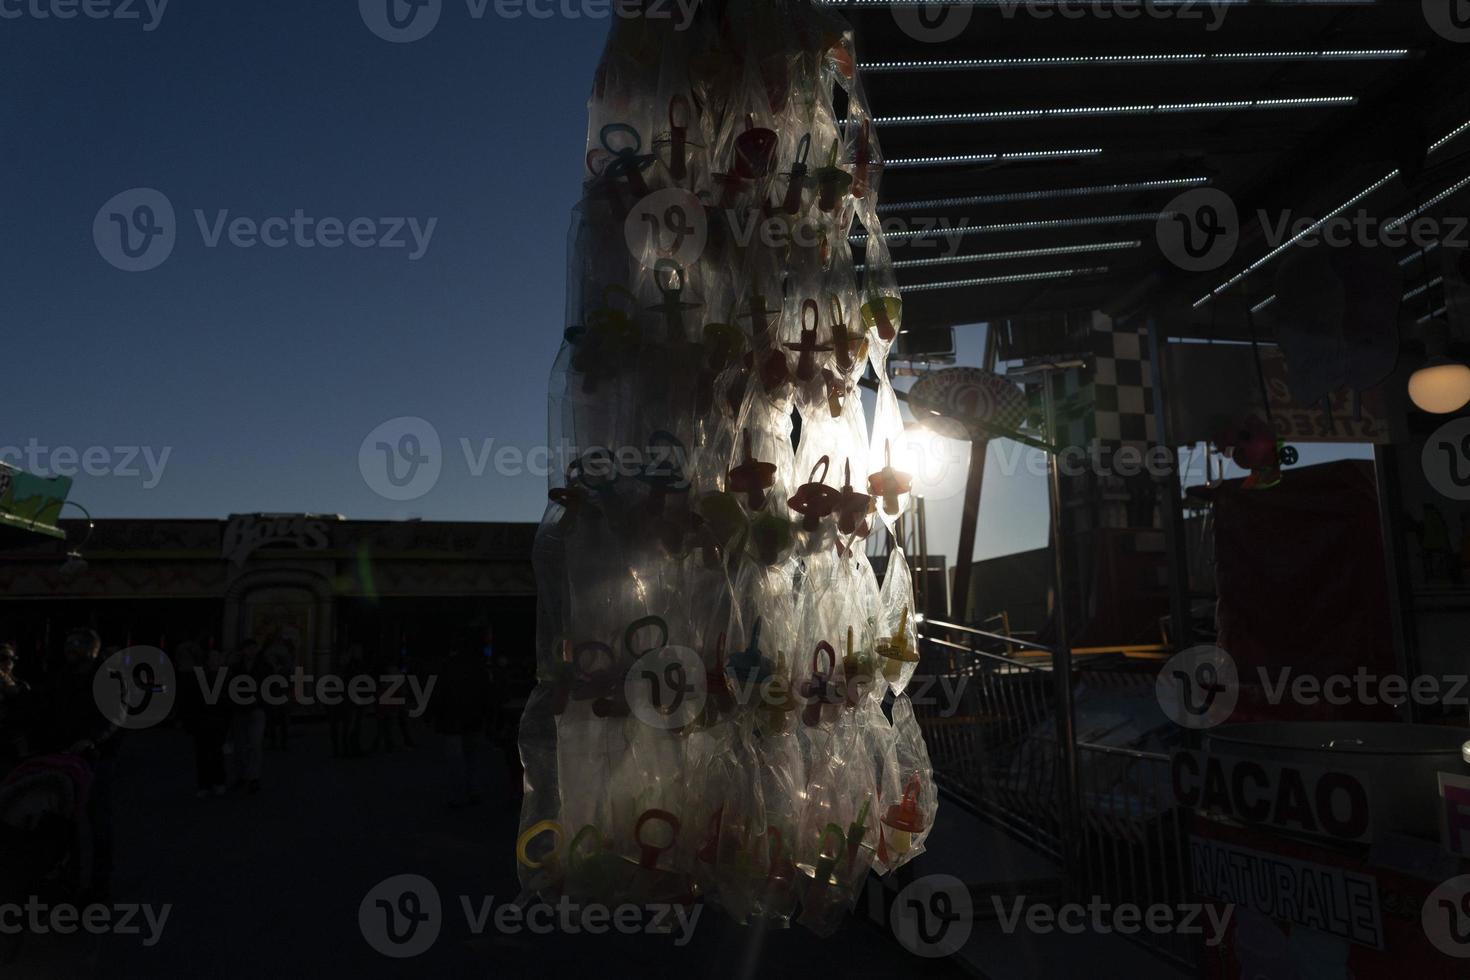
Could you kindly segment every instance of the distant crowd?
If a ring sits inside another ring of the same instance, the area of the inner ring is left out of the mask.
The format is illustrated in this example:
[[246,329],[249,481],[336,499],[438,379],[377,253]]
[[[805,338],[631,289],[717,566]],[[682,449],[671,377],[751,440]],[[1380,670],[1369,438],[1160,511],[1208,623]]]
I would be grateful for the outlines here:
[[[490,627],[467,631],[443,653],[414,660],[405,653],[375,659],[354,643],[329,670],[339,682],[377,695],[309,706],[260,697],[262,689],[288,690],[298,668],[312,672],[312,665],[299,664],[296,644],[282,636],[243,640],[229,652],[186,641],[167,653],[174,668],[174,695],[169,718],[163,724],[185,732],[193,740],[196,795],[203,798],[262,791],[266,751],[286,751],[325,720],[324,750],[339,759],[358,759],[417,747],[416,726],[428,725],[437,736],[444,758],[447,804],[459,808],[483,801],[489,752],[502,752],[511,783],[492,796],[518,795],[521,778],[516,740],[520,712],[535,680],[532,651],[497,651]],[[26,828],[35,824],[34,808],[15,802],[20,793],[64,779],[75,792],[77,825],[86,827],[84,884],[104,891],[111,867],[111,790],[119,743],[125,734],[99,706],[93,688],[99,667],[116,648],[104,649],[102,638],[90,628],[69,632],[60,650],[36,664],[22,658],[13,644],[0,643],[0,822],[31,812]],[[415,720],[395,676],[433,677],[427,712]],[[196,668],[225,683],[210,690],[200,684]],[[230,686],[236,678],[249,678],[252,683]]]

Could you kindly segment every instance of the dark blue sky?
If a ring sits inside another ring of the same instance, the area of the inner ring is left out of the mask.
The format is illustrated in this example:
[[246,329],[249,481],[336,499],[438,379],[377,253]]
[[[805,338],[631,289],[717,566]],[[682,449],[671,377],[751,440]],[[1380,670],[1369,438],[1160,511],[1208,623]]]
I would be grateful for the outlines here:
[[[190,516],[253,510],[313,510],[367,516],[537,519],[542,511],[544,480],[468,479],[457,439],[526,445],[544,440],[547,374],[561,335],[566,231],[580,181],[586,97],[607,21],[471,19],[463,0],[449,0],[436,31],[414,44],[390,44],[369,33],[354,2],[172,0],[155,30],[116,20],[0,20],[0,127],[6,148],[0,189],[0,258],[6,271],[0,314],[8,356],[2,446],[145,446],[172,451],[158,487],[124,476],[80,477],[72,497],[107,515]],[[263,219],[273,216],[438,218],[427,253],[410,262],[409,249],[206,247],[192,212]],[[418,501],[398,504],[373,494],[357,470],[358,445],[377,424],[400,415],[434,421],[450,453],[440,485]],[[105,262],[92,242],[93,218],[111,196],[137,186],[163,191],[177,212],[177,241],[171,256],[152,272],[124,273]]]

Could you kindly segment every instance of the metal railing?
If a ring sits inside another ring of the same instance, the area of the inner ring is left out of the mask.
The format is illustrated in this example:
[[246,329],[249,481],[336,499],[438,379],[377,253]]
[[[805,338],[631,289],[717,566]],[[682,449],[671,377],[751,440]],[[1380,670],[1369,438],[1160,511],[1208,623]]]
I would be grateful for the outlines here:
[[[1175,906],[1191,901],[1186,813],[1173,800],[1167,754],[1132,747],[1097,744],[1080,739],[1071,747],[1057,744],[1056,685],[1049,649],[1041,643],[965,626],[929,619],[922,624],[920,675],[946,679],[944,690],[959,691],[957,704],[915,706],[938,781],[945,791],[1018,840],[1059,863],[1073,892],[1113,903]],[[1072,667],[1072,686],[1112,692],[1153,685],[1152,676],[1141,671],[1120,673],[1090,669],[1085,661]],[[1130,938],[1173,962],[1193,968],[1200,960],[1197,937],[1142,932]],[[1078,776],[1073,820],[1069,820],[1062,766],[1068,748],[1076,755]]]
[[1038,767],[1025,764],[1025,755],[1038,750],[1038,736],[1055,752],[1055,738],[1047,739],[1038,729],[1051,712],[1051,666],[1031,663],[979,649],[974,640],[995,641],[997,635],[961,627],[969,636],[969,645],[926,635],[921,643],[920,673],[924,676],[950,679],[949,690],[958,691],[959,704],[945,707],[949,715],[928,704],[916,706],[916,715],[924,730],[934,770],[944,788],[1026,842],[1055,858],[1060,852],[1060,828],[1051,820],[1036,821],[1037,813],[1056,812],[1052,765]]

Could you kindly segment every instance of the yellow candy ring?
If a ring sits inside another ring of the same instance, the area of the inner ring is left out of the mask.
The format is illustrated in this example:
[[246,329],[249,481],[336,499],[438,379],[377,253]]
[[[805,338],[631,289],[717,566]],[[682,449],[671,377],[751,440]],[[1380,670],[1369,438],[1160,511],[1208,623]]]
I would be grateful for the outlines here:
[[[547,818],[532,825],[522,832],[517,841],[516,848],[516,858],[521,865],[534,870],[543,868],[548,863],[554,864],[556,851],[564,834],[561,824]],[[531,860],[526,850],[533,839],[544,833],[552,833],[556,842],[547,861],[539,862]]]

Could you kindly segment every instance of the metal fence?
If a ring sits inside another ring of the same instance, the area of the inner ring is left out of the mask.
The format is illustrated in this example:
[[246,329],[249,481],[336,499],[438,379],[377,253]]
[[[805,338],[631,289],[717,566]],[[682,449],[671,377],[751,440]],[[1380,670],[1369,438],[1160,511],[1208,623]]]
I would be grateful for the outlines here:
[[[1058,862],[1074,895],[1098,896],[1111,904],[1174,905],[1192,901],[1188,862],[1187,813],[1174,802],[1166,753],[1078,740],[1071,747],[1057,743],[1056,682],[1049,650],[1040,644],[978,629],[930,620],[923,624],[919,675],[944,680],[945,690],[960,691],[956,703],[915,708],[928,745],[937,780],[947,792],[1020,841]],[[1092,671],[1084,663],[1070,671],[1072,689],[1153,688],[1153,673]],[[1140,932],[1130,938],[1177,964],[1194,968],[1201,956],[1197,937]],[[1068,750],[1075,756],[1078,774],[1075,805],[1068,808],[1065,768]]]

